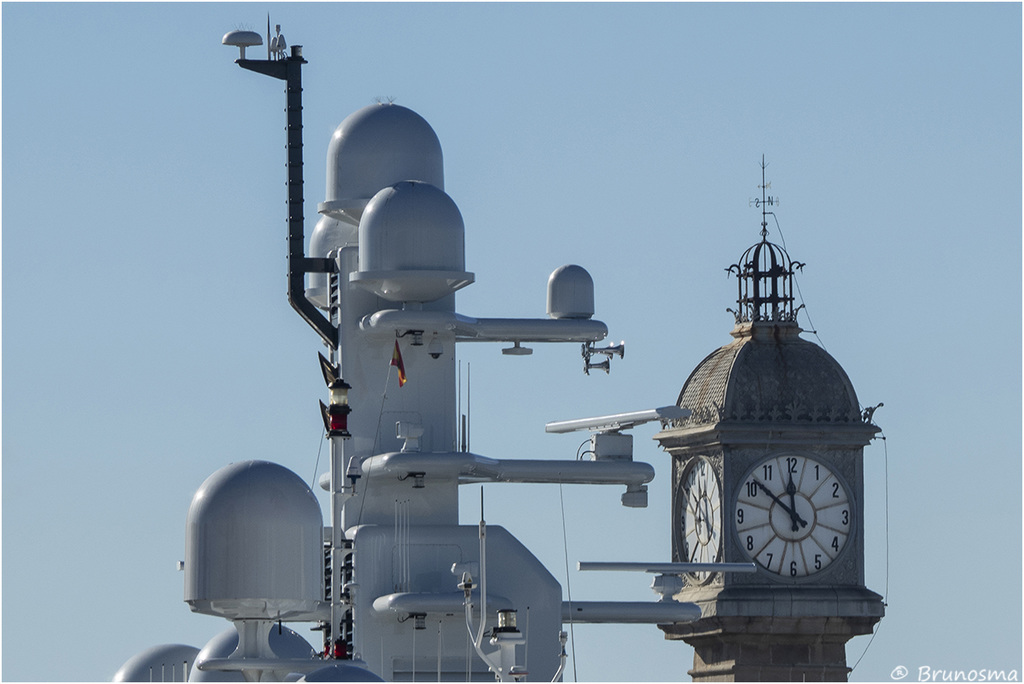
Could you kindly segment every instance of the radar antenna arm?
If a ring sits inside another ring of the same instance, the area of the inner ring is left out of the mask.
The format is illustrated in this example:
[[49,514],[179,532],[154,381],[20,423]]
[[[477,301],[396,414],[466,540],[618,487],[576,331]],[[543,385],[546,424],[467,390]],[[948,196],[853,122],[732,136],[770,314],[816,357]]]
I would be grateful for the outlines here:
[[690,410],[676,406],[665,406],[659,408],[588,418],[550,422],[546,424],[545,429],[546,433],[566,433],[576,431],[609,432],[616,432],[649,422],[656,421],[666,422],[685,418],[691,415]]

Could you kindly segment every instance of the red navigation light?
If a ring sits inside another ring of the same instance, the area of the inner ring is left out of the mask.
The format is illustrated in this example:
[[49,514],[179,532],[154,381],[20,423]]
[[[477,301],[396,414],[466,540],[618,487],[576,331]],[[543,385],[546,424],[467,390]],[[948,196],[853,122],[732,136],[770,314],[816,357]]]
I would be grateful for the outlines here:
[[347,422],[348,412],[332,411],[335,408],[333,404],[328,410],[329,420],[329,431],[333,433],[337,432],[343,436],[349,436],[347,429]]

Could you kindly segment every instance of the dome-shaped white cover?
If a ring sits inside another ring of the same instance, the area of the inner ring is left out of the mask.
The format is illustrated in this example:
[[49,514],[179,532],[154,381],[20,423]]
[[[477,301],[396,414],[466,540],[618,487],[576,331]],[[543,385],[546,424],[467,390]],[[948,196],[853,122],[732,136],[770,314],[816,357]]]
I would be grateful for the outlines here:
[[225,466],[209,477],[194,495],[187,517],[185,559],[185,599],[193,611],[236,619],[283,619],[312,611],[324,596],[323,581],[322,516],[318,502],[309,487],[293,472],[279,465],[263,461],[246,461]]
[[[200,670],[199,666],[208,659],[228,658],[238,647],[238,630],[234,627],[229,627],[206,643],[194,658],[195,665],[189,678],[190,682],[242,682],[246,681],[241,671]],[[317,653],[313,648],[300,634],[286,627],[279,630],[276,625],[269,632],[269,645],[274,654],[283,659],[296,660],[317,658]]]
[[347,663],[343,661],[336,661],[331,664],[311,672],[296,681],[303,682],[374,682],[385,681],[369,670],[352,663]]
[[565,265],[553,271],[549,278],[547,296],[547,312],[550,317],[556,319],[589,319],[595,314],[593,277],[583,268],[576,265]]
[[[358,237],[358,231],[356,226],[327,216],[322,216],[317,223],[310,237],[308,253],[310,257],[321,258],[327,257],[330,252],[350,244],[356,244]],[[320,308],[327,309],[328,305],[328,273],[313,272],[308,274],[309,278],[306,293],[307,298]]]
[[442,151],[437,136],[428,123],[412,110],[393,104],[374,104],[350,114],[338,127],[330,140],[327,158],[326,201],[320,204],[320,211],[330,216],[353,223],[358,223],[364,206],[380,189],[405,180],[419,180],[444,188]]
[[111,681],[118,682],[183,681],[187,671],[193,670],[193,664],[201,651],[195,647],[179,644],[167,644],[152,647],[133,656],[120,667]]
[[463,219],[454,201],[440,188],[425,182],[405,181],[383,189],[376,193],[367,206],[359,225],[359,272],[350,275],[351,280],[391,301],[432,302],[473,282],[473,274],[465,272]]

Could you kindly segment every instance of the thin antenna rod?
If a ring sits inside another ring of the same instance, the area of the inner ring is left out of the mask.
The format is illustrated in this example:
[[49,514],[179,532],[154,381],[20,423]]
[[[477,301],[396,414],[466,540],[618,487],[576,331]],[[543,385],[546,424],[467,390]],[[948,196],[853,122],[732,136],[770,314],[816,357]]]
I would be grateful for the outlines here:
[[486,525],[484,517],[484,488],[481,484],[480,493],[480,502],[481,512],[480,521],[478,526],[480,582],[479,584],[481,609],[480,614],[480,622],[476,639],[474,644],[478,653],[489,666],[492,671],[496,671],[491,660],[485,657],[481,649],[487,620],[487,582],[486,549]]
[[766,215],[767,217],[766,205],[767,207],[766,198],[766,191],[767,187],[765,179],[765,172],[767,164],[766,164],[764,155],[762,155],[762,162],[761,166],[762,170],[762,182],[761,186],[762,192],[762,237],[766,237],[768,233]]
[[267,38],[266,42],[267,46],[267,60],[270,61],[271,59],[271,32],[270,25],[271,27],[270,15],[268,11],[267,20]]
[[466,452],[465,433],[466,435],[466,419],[462,412],[462,394],[463,390],[462,377],[462,360],[460,359],[458,363],[457,415],[458,417],[456,429],[457,448],[462,452]]

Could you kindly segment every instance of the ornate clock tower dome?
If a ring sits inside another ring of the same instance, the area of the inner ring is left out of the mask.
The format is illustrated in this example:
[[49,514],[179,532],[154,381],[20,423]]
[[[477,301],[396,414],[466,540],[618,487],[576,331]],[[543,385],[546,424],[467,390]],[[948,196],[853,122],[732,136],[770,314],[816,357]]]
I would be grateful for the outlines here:
[[732,342],[711,353],[691,372],[676,403],[692,412],[655,436],[673,458],[673,560],[679,562],[752,562],[757,564],[756,574],[688,574],[676,599],[698,603],[703,617],[694,623],[662,625],[668,639],[682,639],[694,647],[693,681],[847,681],[845,643],[854,636],[869,633],[884,613],[882,598],[864,586],[863,483],[863,449],[879,430],[871,421],[872,408],[862,412],[848,374],[824,349],[800,337],[793,295],[793,272],[803,266],[767,238],[767,221],[762,222],[761,240],[728,269],[737,275],[739,291]]

